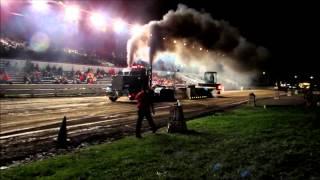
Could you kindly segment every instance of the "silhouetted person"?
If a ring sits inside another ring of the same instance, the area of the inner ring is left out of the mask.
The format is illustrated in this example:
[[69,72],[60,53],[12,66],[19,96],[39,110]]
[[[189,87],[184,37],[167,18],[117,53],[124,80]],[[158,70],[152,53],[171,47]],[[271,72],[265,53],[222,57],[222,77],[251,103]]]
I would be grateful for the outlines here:
[[137,122],[136,125],[136,136],[137,138],[141,138],[141,127],[144,116],[147,119],[149,124],[152,129],[153,133],[155,133],[157,129],[154,123],[153,119],[151,115],[151,110],[153,114],[155,113],[153,105],[151,93],[149,89],[142,88],[140,92],[136,95],[135,99],[137,100],[138,116]]
[[30,79],[29,75],[25,74],[24,77],[24,83],[26,84],[30,84],[31,83],[31,79]]

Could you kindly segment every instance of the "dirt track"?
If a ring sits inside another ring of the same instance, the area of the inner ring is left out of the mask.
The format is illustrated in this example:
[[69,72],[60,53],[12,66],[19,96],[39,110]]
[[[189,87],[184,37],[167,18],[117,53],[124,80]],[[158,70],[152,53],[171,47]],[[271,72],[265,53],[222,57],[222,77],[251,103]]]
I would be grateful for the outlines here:
[[[68,132],[68,136],[73,141],[80,141],[91,136],[104,134],[104,135],[117,133],[130,132],[134,130],[136,115],[136,110],[135,103],[128,101],[124,97],[115,103],[108,101],[106,97],[83,97],[61,98],[39,98],[17,99],[1,99],[0,144],[2,148],[1,156],[5,159],[9,159],[15,156],[23,155],[26,149],[33,149],[41,145],[45,142],[52,145],[52,141],[56,136],[63,116],[67,116]],[[251,90],[249,91],[242,91],[226,92],[218,98],[214,98],[198,100],[183,100],[182,103],[186,118],[191,118],[206,112],[222,109],[231,105],[245,102],[248,98],[249,92],[254,92],[258,98],[272,97],[275,93],[271,90]],[[174,103],[166,102],[156,104],[156,115],[154,116],[156,123],[163,126],[168,118],[169,112],[169,107]],[[36,150],[39,151],[45,150],[45,146]]]
[[[102,96],[100,97],[83,97],[61,98],[40,98],[18,99],[4,99],[0,101],[1,105],[0,116],[1,114],[1,135],[7,132],[25,128],[31,128],[51,124],[55,122],[60,122],[64,116],[67,116],[68,120],[72,121],[73,120],[90,119],[103,116],[106,117],[122,117],[136,113],[135,112],[135,103],[127,101],[125,98],[120,99],[120,102],[112,103]],[[248,91],[244,91],[242,92],[231,92],[224,94],[225,98],[216,98],[200,100],[186,100],[182,101],[183,105],[188,106],[192,105],[198,107],[215,105],[219,106],[228,103],[235,103],[235,102],[247,99]],[[258,98],[260,98],[273,95],[273,91],[261,90],[256,90],[255,92]],[[158,103],[157,107],[161,109],[162,108],[170,105],[172,103]]]

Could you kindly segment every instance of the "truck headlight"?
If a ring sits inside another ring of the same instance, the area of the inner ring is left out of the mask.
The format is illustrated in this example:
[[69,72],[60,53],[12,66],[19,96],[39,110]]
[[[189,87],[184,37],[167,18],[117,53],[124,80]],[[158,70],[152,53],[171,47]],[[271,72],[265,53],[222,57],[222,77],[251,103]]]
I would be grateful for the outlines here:
[[106,92],[111,92],[112,91],[111,87],[106,87]]

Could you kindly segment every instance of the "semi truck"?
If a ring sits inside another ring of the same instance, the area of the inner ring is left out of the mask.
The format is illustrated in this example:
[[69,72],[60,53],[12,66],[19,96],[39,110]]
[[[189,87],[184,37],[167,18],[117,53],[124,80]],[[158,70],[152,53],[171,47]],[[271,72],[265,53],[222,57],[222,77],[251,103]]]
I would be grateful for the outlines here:
[[205,72],[203,78],[203,82],[195,84],[174,84],[169,86],[165,85],[156,84],[152,84],[152,68],[147,68],[141,65],[136,65],[129,68],[125,68],[116,75],[112,77],[111,85],[106,87],[106,95],[110,101],[115,102],[119,97],[123,96],[127,96],[130,100],[134,100],[137,93],[143,88],[152,88],[154,92],[154,96],[156,100],[161,101],[170,101],[174,100],[178,98],[181,99],[185,98],[192,99],[206,98],[210,98],[214,97],[214,94],[220,94],[223,89],[222,84],[217,83],[217,72]]

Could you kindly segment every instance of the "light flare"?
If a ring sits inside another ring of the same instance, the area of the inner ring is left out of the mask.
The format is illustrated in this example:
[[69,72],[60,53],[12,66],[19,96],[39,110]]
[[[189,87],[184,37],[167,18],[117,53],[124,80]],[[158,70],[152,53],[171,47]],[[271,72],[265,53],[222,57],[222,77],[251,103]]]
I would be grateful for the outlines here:
[[126,27],[126,23],[121,19],[116,19],[118,20],[115,20],[113,24],[113,28],[116,33],[120,33],[124,31]]
[[30,41],[30,46],[31,50],[35,51],[36,52],[44,52],[49,48],[50,44],[50,40],[48,36],[44,33],[40,32],[35,33],[31,38]]
[[70,21],[78,21],[80,17],[80,8],[78,6],[74,5],[67,5],[65,8],[65,20]]
[[0,0],[0,6],[1,8],[8,7],[12,1],[8,0]]
[[92,13],[90,17],[90,21],[94,28],[101,30],[105,30],[106,24],[106,19],[104,15],[100,13],[99,13],[95,12],[97,13]]
[[131,31],[130,30],[131,35],[134,35],[142,33],[143,29],[143,27],[141,26],[142,25],[136,24],[132,26]]
[[32,10],[39,12],[44,12],[48,11],[49,7],[48,1],[46,0],[32,0],[31,3]]

